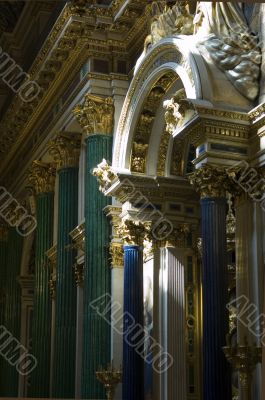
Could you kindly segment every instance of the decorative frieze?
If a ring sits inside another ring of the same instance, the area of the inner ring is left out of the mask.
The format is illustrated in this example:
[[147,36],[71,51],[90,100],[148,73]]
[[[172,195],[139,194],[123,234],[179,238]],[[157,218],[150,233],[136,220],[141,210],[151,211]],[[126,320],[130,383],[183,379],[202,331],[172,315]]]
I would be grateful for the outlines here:
[[53,158],[56,165],[57,169],[72,167],[77,167],[79,163],[80,148],[81,142],[81,133],[63,132],[57,134],[56,138],[49,142],[49,153]]
[[80,125],[88,136],[96,134],[113,135],[114,119],[114,103],[112,98],[110,97],[105,98],[88,93],[84,97],[84,104],[80,104],[74,108],[73,112],[77,119]]
[[38,160],[34,160],[30,169],[28,179],[29,181],[33,186],[36,194],[52,192],[54,191],[55,179],[55,169],[50,165],[52,164],[45,163]]

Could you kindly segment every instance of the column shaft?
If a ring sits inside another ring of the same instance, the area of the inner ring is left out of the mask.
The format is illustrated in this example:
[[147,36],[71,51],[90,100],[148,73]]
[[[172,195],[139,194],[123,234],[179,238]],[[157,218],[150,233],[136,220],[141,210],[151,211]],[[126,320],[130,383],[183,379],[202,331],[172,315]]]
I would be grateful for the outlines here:
[[230,369],[223,352],[222,347],[226,345],[226,335],[228,332],[228,318],[226,306],[228,299],[227,272],[226,249],[226,202],[225,198],[204,198],[201,200],[202,220],[203,263],[203,371],[204,375],[203,379],[204,385],[203,400],[216,400],[231,399],[231,394]]
[[45,255],[46,251],[52,246],[53,226],[53,211],[54,193],[39,193],[36,199],[36,208],[37,226],[36,237],[35,260],[35,289],[33,319],[32,344],[32,352],[38,361],[37,368],[32,372],[30,394],[33,397],[49,397],[50,367],[51,341],[51,300],[48,283],[49,283],[49,269],[46,262]]
[[[5,235],[5,233],[0,231],[0,287],[0,325],[5,325],[5,317],[6,297],[6,290],[7,268],[7,231]],[[0,396],[4,396],[4,375],[6,367],[6,361],[1,356],[0,361]],[[5,229],[0,227],[0,230]]]
[[91,174],[91,170],[101,162],[103,158],[111,159],[112,149],[112,137],[109,135],[92,135],[87,138],[86,176],[85,189],[85,222],[86,244],[85,258],[84,281],[84,327],[83,358],[82,383],[82,395],[84,398],[101,399],[105,398],[105,390],[102,384],[97,381],[96,376],[96,370],[101,366],[106,366],[110,361],[110,323],[107,322],[90,307],[90,302],[106,294],[111,294],[111,271],[108,256],[108,247],[110,240],[110,225],[104,213],[103,209],[110,203],[110,199],[104,196],[99,190],[96,178]]
[[137,352],[143,353],[144,340],[143,327],[143,255],[142,250],[139,246],[133,245],[124,246],[124,310],[123,333],[123,383],[122,400],[144,400],[144,358]]
[[[7,257],[7,270],[8,272],[6,278],[6,303],[4,320],[5,322],[5,327],[12,335],[15,339],[20,340],[20,331],[21,299],[21,289],[17,278],[20,274],[21,256],[22,254],[23,238],[17,233],[16,228],[10,228],[8,236]],[[3,380],[4,388],[4,397],[17,397],[18,393],[18,373],[15,367],[9,364],[5,359]],[[6,348],[6,350],[14,348],[14,343],[10,346]]]
[[55,323],[54,356],[53,397],[73,398],[75,393],[75,366],[76,332],[76,288],[73,267],[75,260],[75,251],[66,247],[71,243],[69,233],[77,224],[78,200],[78,167],[63,168],[59,170],[58,227],[57,254],[56,298]]

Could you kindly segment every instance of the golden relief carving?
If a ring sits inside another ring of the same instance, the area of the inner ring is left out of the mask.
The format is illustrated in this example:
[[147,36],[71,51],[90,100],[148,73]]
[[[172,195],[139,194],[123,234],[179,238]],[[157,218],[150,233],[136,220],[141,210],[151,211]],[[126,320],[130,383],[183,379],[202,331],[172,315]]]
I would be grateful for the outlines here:
[[123,268],[124,264],[124,257],[123,244],[121,243],[115,242],[111,242],[110,247],[111,263],[113,268],[114,267]]
[[123,221],[118,230],[119,235],[125,243],[125,244],[143,246],[144,241],[147,237],[150,231],[150,223],[130,220],[127,220]]
[[231,183],[225,171],[221,168],[213,167],[207,164],[203,166],[188,176],[189,181],[193,186],[196,191],[200,192],[201,198],[210,197],[225,197],[226,191],[230,191],[231,187]]
[[112,97],[103,98],[99,96],[93,95],[89,93],[85,95],[85,100],[83,104],[80,104],[73,109],[73,112],[77,119],[80,125],[88,136],[94,134],[113,135],[114,119],[114,103]]
[[117,177],[117,175],[115,172],[105,159],[103,159],[101,163],[97,165],[97,167],[93,169],[93,174],[97,179],[100,186],[99,189],[102,193],[105,193],[108,188],[110,187]]
[[159,78],[150,91],[143,105],[143,108],[138,120],[137,126],[134,135],[132,147],[131,162],[131,171],[139,173],[144,173],[146,169],[146,162],[148,151],[148,145],[150,138],[157,109],[159,106],[163,97],[166,92],[177,78],[174,74],[168,73]]
[[160,176],[165,176],[165,172],[167,155],[168,148],[169,142],[171,135],[165,130],[162,135],[159,148],[158,160],[157,167],[157,175]]
[[149,235],[149,241],[152,241],[153,243],[154,248],[165,247],[187,247],[187,238],[191,231],[191,227],[189,223],[181,223],[174,226],[174,227],[168,236],[164,239],[163,240],[159,240],[155,239],[152,235]]
[[71,167],[75,167],[79,165],[79,160],[81,141],[81,134],[77,133],[63,132],[62,133],[58,133],[55,139],[51,140],[48,145],[49,149],[49,153],[53,158],[56,165],[57,169]]
[[173,143],[172,155],[171,162],[171,171],[170,169],[171,174],[175,175],[176,176],[180,176],[184,174],[184,140],[177,138],[176,138]]
[[33,186],[36,194],[52,192],[54,191],[55,179],[55,170],[50,164],[44,163],[38,160],[34,160],[32,164],[32,166],[29,172],[28,180]]

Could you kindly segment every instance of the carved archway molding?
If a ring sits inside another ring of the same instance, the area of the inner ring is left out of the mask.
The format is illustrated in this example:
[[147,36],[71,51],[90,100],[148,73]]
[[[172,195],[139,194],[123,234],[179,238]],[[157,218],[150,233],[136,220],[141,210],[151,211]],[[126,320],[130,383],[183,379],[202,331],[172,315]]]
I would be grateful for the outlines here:
[[[113,160],[112,166],[117,170],[139,173],[146,173],[147,169],[146,162],[147,158],[147,154],[150,150],[149,143],[156,110],[148,110],[154,99],[157,100],[156,107],[162,102],[162,98],[175,83],[179,79],[189,99],[197,99],[205,100],[210,104],[212,99],[212,89],[210,83],[202,89],[201,80],[202,76],[204,81],[210,82],[204,62],[198,52],[189,39],[179,37],[163,39],[148,52],[142,59],[137,68],[135,75],[131,83],[122,111],[115,138]],[[165,151],[167,154],[168,139],[163,134],[164,128],[156,139],[160,141],[159,154],[157,154],[157,169],[162,174],[166,164],[165,157]],[[140,132],[144,133],[144,137]]]

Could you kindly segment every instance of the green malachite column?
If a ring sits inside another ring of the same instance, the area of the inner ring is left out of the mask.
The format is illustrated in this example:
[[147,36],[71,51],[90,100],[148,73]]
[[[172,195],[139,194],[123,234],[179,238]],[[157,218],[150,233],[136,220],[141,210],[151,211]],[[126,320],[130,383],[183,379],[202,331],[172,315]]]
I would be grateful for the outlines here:
[[[5,325],[5,317],[6,295],[6,289],[7,267],[7,249],[8,229],[5,225],[0,225],[0,325]],[[4,395],[4,379],[3,381],[6,366],[5,361],[1,356],[0,361],[0,397]]]
[[[87,135],[86,144],[87,148],[86,155],[85,198],[85,224],[86,244],[84,278],[84,315],[82,385],[82,397],[88,399],[105,399],[105,388],[96,380],[96,371],[101,366],[106,367],[110,360],[110,337],[111,333],[110,324],[103,319],[89,304],[106,294],[111,294],[111,272],[108,254],[108,248],[110,240],[110,225],[103,210],[111,202],[99,190],[97,179],[92,174],[93,169],[104,159],[111,161],[112,155],[113,114],[114,108],[112,98],[105,99],[88,94],[85,98],[85,102],[82,106],[78,106],[74,111],[80,124],[84,129]],[[106,302],[110,299],[106,295]],[[101,299],[101,308],[104,306]]]
[[57,165],[59,183],[58,206],[58,225],[57,248],[56,302],[55,311],[55,335],[54,342],[53,387],[52,389],[53,397],[60,398],[74,398],[75,394],[75,368],[76,346],[76,289],[73,266],[75,262],[75,252],[69,245],[72,243],[69,234],[78,224],[78,164],[80,148],[80,135],[64,133],[58,135],[55,140],[50,143],[50,153],[54,158]]
[[[15,339],[20,340],[21,307],[21,289],[18,280],[20,273],[21,260],[23,243],[23,237],[18,234],[15,228],[10,228],[8,234],[7,257],[6,293],[6,301],[4,321],[5,321],[4,326],[12,335]],[[3,397],[17,397],[18,393],[18,373],[15,367],[11,366],[7,361],[4,365],[3,384],[4,384]]]
[[50,367],[51,343],[51,299],[49,289],[49,269],[47,266],[45,254],[48,249],[52,246],[53,230],[54,191],[55,175],[55,170],[47,164],[34,160],[29,178],[34,187],[36,195],[36,216],[37,222],[36,237],[35,260],[35,287],[32,337],[32,352],[38,361],[37,366],[31,374],[29,393],[31,397],[49,397]]

